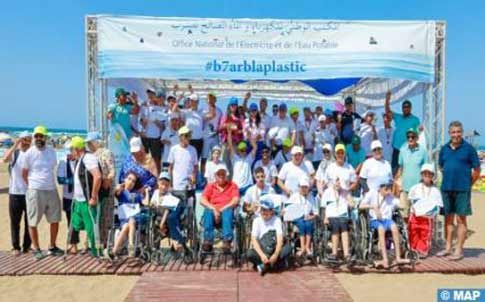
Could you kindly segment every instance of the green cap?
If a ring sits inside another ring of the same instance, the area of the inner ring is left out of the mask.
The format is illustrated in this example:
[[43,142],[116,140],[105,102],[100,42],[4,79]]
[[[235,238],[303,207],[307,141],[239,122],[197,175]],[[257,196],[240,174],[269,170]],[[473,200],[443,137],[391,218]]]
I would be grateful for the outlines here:
[[82,137],[78,136],[73,136],[71,140],[71,148],[79,150],[81,150],[85,148],[85,141]]
[[240,150],[242,150],[247,149],[247,145],[246,142],[242,141],[237,145],[237,149]]
[[360,144],[361,142],[361,140],[359,136],[355,135],[352,138],[351,143],[354,145]]
[[46,127],[41,125],[40,125],[36,127],[35,126],[34,133],[33,132],[34,136],[36,134],[40,134],[44,136],[48,136],[48,131]]
[[412,133],[416,135],[418,135],[418,130],[414,128],[409,128],[406,132],[406,134]]
[[292,146],[292,140],[289,138],[287,138],[282,141],[282,146],[284,147],[288,147],[288,148]]
[[296,113],[297,114],[299,113],[299,109],[296,107],[291,107],[289,110],[289,114],[292,115]]
[[124,96],[131,94],[123,89],[125,88],[117,88],[115,91],[115,97],[117,98],[121,96],[122,95],[126,95]]

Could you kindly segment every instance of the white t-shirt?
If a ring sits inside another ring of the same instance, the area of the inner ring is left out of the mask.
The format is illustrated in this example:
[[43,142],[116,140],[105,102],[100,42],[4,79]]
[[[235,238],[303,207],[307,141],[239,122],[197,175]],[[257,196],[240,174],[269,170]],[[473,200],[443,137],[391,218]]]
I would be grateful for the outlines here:
[[271,184],[274,177],[275,179],[278,175],[278,171],[275,164],[270,160],[268,164],[269,165],[263,165],[263,164],[262,160],[257,160],[254,166],[254,172],[258,167],[262,167],[265,173],[265,181],[267,184]]
[[266,114],[262,114],[260,113],[261,118],[261,122],[263,123],[265,129],[267,130],[271,127],[271,123],[272,117],[269,115],[265,113]]
[[169,144],[165,143],[164,144],[162,159],[163,164],[164,163],[168,162],[168,157],[171,147],[174,146],[179,143],[179,137],[177,131],[173,130],[170,126],[163,131],[161,138],[162,141],[167,141],[171,142]]
[[262,190],[255,184],[248,188],[248,189],[242,199],[242,202],[246,204],[250,204],[259,203],[261,195],[262,196],[268,194],[275,194],[275,192],[273,188],[267,184],[266,183]]
[[[28,150],[26,151],[19,150],[18,152],[17,159],[14,166],[12,168],[10,173],[9,184],[9,194],[24,195],[26,194],[27,189],[27,185],[24,180],[22,176],[23,158]],[[12,161],[13,159],[13,154],[12,156]]]
[[305,177],[309,179],[311,175],[315,172],[313,167],[310,161],[304,160],[299,166],[295,165],[292,160],[284,164],[283,165],[277,177],[282,181],[283,181],[286,188],[293,192],[297,192],[299,187],[299,181]]
[[180,199],[174,196],[169,192],[168,192],[164,195],[160,196],[160,194],[159,189],[156,189],[153,194],[151,198],[150,202],[153,206],[157,207],[166,206],[164,207],[176,208],[178,204],[180,201]]
[[202,112],[198,111],[190,110],[184,110],[183,112],[184,116],[185,124],[191,131],[191,139],[202,139],[203,137],[203,116]]
[[[244,127],[243,125],[244,131],[244,135],[245,139],[249,140],[262,141],[265,139],[266,128],[262,122],[260,123],[259,127],[254,123],[251,125],[249,121],[249,118],[247,118],[244,123]],[[249,132],[250,137],[246,137],[248,132]],[[257,140],[259,134],[261,137]]]
[[378,129],[377,134],[379,140],[382,144],[383,148],[383,155],[384,159],[390,162],[391,162],[392,158],[393,148],[392,142],[393,144],[393,138],[394,128],[387,128],[381,127],[383,128]]
[[44,150],[39,150],[36,146],[32,146],[29,150],[25,152],[22,162],[22,169],[29,169],[28,180],[28,189],[45,190],[56,190],[56,178],[54,173],[57,163],[57,158],[55,150],[51,146],[46,146]]
[[[63,159],[59,161],[58,165],[57,174],[58,178],[66,178],[67,176],[67,160]],[[73,197],[73,191],[69,192],[69,185],[65,184],[63,186],[63,198],[70,199],[74,198]],[[74,172],[76,168],[76,161],[73,160],[69,161],[69,162],[72,173],[73,171],[73,175],[74,177]]]
[[243,188],[249,186],[253,184],[253,180],[252,175],[251,166],[254,160],[254,159],[251,153],[244,157],[244,158],[235,153],[232,157],[233,171],[232,176],[233,174],[232,180],[239,188]]
[[[394,210],[398,207],[400,201],[392,195],[388,195],[383,198],[377,190],[371,190],[366,193],[361,203],[362,205],[378,206],[382,215],[382,219],[392,219],[392,215]],[[369,209],[369,215],[372,220],[377,219],[377,215],[373,209]]]
[[382,159],[383,160],[377,160],[373,158],[368,158],[370,159],[365,160],[362,166],[360,173],[360,177],[367,179],[367,185],[370,190],[379,190],[381,184],[387,182],[392,179],[392,172],[390,164],[386,160]]
[[193,174],[194,168],[198,163],[197,155],[196,150],[193,146],[189,145],[184,149],[180,144],[171,147],[168,158],[168,163],[172,164],[173,168],[172,171],[172,184],[173,190],[185,190],[189,184],[189,180],[192,174]]
[[314,137],[318,124],[313,118],[309,121],[305,120],[300,124],[302,128],[304,134],[305,144],[304,149],[313,149],[314,147]]
[[290,138],[291,136],[296,130],[294,122],[292,121],[290,117],[286,116],[282,119],[278,116],[276,116],[271,119],[271,124],[270,129],[275,129],[275,139],[283,140],[287,138]]
[[[87,198],[84,194],[81,183],[79,177],[80,161],[78,161],[74,174],[74,190],[73,199],[77,201],[85,201],[88,199]],[[85,166],[86,170],[86,172],[90,171],[94,169],[98,169],[98,161],[95,155],[91,153],[87,153],[83,156],[82,160]]]
[[271,230],[275,230],[276,234],[277,235],[281,235],[283,234],[283,230],[282,223],[280,218],[274,215],[270,219],[266,221],[261,217],[256,217],[253,221],[252,225],[251,236],[256,238],[259,239],[266,233]]
[[317,202],[313,197],[313,196],[310,192],[306,198],[298,192],[296,192],[291,195],[287,202],[287,204],[292,205],[297,205],[301,207],[302,208],[302,212],[305,216],[311,214],[318,215],[319,213]]
[[434,216],[438,214],[439,207],[443,207],[442,195],[440,191],[437,187],[433,186],[427,186],[422,183],[418,183],[411,188],[408,194],[408,199],[412,202],[411,209],[415,214],[417,216]]
[[149,104],[142,107],[140,114],[142,120],[148,121],[144,129],[144,133],[147,138],[160,138],[161,134],[161,129],[157,126],[156,122],[163,122],[167,120],[167,116],[165,111],[163,107],[156,105]]
[[362,123],[360,127],[359,135],[361,139],[361,146],[364,150],[366,153],[366,155],[371,155],[371,144],[374,139],[374,135],[372,125],[370,125],[366,123]]
[[333,185],[339,180],[340,186],[343,190],[349,190],[350,184],[356,181],[357,177],[354,168],[350,164],[346,162],[341,167],[337,162],[332,162],[326,169],[324,175],[317,173],[316,178],[322,181],[326,184]]
[[348,209],[349,205],[348,203],[348,199],[350,195],[348,192],[342,191],[339,193],[335,190],[333,186],[328,186],[325,190],[322,197],[322,206],[326,208],[325,213],[326,217],[332,218],[339,217],[348,217]]
[[205,173],[204,176],[207,180],[208,183],[214,182],[215,180],[215,178],[216,168],[221,165],[225,166],[227,170],[227,168],[226,164],[224,162],[220,161],[217,163],[216,163],[211,160],[212,161],[207,161],[205,169]]
[[[206,120],[203,125],[204,138],[208,138],[213,137],[217,135],[217,131],[219,126],[220,120],[222,116],[222,112],[217,106],[216,108],[216,112],[215,117],[209,120]],[[202,117],[206,116],[209,112],[209,108],[205,108],[202,112]]]

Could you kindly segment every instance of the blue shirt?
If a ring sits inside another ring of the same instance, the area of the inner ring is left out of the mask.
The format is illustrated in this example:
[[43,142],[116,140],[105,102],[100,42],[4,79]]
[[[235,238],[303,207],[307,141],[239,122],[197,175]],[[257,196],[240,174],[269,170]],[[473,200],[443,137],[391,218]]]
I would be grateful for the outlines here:
[[415,116],[411,114],[405,117],[403,114],[393,112],[393,117],[395,128],[393,136],[393,147],[399,150],[404,144],[407,140],[406,133],[410,128],[417,129],[420,124],[420,119]]
[[401,174],[403,190],[406,192],[409,192],[411,188],[415,185],[420,182],[421,176],[421,166],[428,161],[428,156],[426,150],[422,147],[418,145],[412,151],[407,144],[400,149],[398,165],[402,168],[402,174]]
[[441,187],[443,191],[471,191],[471,169],[479,168],[480,164],[477,152],[474,147],[464,140],[459,147],[453,150],[451,147],[450,142],[444,145],[441,149],[439,155],[439,165],[443,172],[443,179]]
[[111,121],[114,125],[115,123],[120,124],[120,125],[123,129],[127,138],[129,139],[130,138],[132,133],[131,126],[130,114],[132,110],[133,106],[129,104],[121,105],[117,103],[116,104],[112,104],[108,107],[108,111],[112,113],[112,117]]
[[355,169],[362,163],[364,162],[366,158],[366,154],[364,148],[360,147],[359,151],[354,151],[354,150],[351,144],[350,144],[346,146],[347,160],[350,165]]
[[118,197],[117,195],[118,203],[119,205],[126,204],[140,204],[141,206],[143,199],[143,195],[139,193],[135,192],[131,192],[125,189],[126,190],[121,191],[119,195]]
[[157,179],[150,171],[146,169],[135,161],[134,157],[130,154],[128,155],[123,163],[119,173],[119,183],[123,182],[127,174],[131,172],[135,173],[137,175],[138,181],[142,186],[146,186],[151,188],[153,193],[157,185]]

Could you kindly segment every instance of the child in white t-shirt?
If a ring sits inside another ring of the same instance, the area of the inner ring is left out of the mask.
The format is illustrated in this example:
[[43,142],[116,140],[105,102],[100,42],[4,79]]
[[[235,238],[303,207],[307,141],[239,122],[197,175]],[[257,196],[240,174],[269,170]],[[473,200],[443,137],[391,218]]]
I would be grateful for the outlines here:
[[204,176],[206,180],[207,184],[215,181],[215,176],[216,168],[221,165],[222,165],[226,166],[224,162],[221,161],[221,154],[222,150],[220,146],[217,145],[212,148],[211,154],[211,158],[207,162],[206,164]]
[[274,189],[270,185],[265,182],[265,178],[266,178],[264,169],[261,166],[255,169],[254,175],[256,180],[256,184],[252,185],[246,192],[242,199],[243,203],[243,211],[250,215],[254,214],[259,216],[259,205],[260,199],[263,195],[270,194],[275,194]]
[[253,184],[252,169],[252,165],[254,161],[257,149],[257,146],[253,139],[251,142],[252,150],[248,155],[247,150],[247,143],[243,141],[239,142],[237,146],[237,150],[236,151],[232,141],[232,136],[231,132],[228,132],[228,146],[232,162],[232,181],[238,186],[241,196],[243,196],[248,188]]

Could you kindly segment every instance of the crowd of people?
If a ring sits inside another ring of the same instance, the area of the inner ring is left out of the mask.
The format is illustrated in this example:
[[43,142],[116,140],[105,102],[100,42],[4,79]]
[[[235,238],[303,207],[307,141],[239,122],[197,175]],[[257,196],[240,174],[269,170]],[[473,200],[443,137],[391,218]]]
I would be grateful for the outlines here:
[[[338,257],[338,248],[341,243],[344,258],[349,259],[348,208],[356,206],[369,211],[370,226],[378,232],[382,259],[376,264],[389,267],[384,238],[385,231],[390,231],[396,241],[400,238],[392,218],[393,209],[399,208],[409,227],[412,248],[424,257],[429,253],[432,234],[432,221],[439,212],[445,216],[446,247],[436,255],[455,261],[462,259],[467,227],[465,218],[471,214],[471,187],[480,175],[480,165],[476,150],[462,138],[463,126],[458,120],[449,124],[450,141],[441,148],[437,168],[432,164],[425,146],[420,143],[421,122],[412,112],[412,102],[403,101],[401,112],[393,112],[390,106],[391,92],[385,96],[382,128],[376,125],[377,113],[369,109],[362,115],[356,112],[353,97],[344,98],[344,111],[324,110],[322,106],[298,108],[276,103],[268,113],[268,102],[264,97],[255,103],[250,92],[241,99],[231,97],[226,108],[218,108],[216,92],[207,93],[204,109],[199,108],[200,98],[189,85],[188,97],[177,93],[177,86],[171,95],[165,90],[147,90],[145,101],[121,88],[115,90],[116,101],[108,109],[107,119],[122,128],[129,142],[130,152],[116,177],[113,153],[103,146],[103,139],[98,132],[89,132],[86,138],[74,137],[65,146],[69,154],[58,163],[54,149],[46,144],[47,128],[38,125],[32,133],[23,133],[4,157],[10,168],[10,211],[13,254],[32,251],[35,258],[43,258],[36,227],[44,215],[50,224],[49,254],[60,255],[66,252],[57,247],[56,238],[63,209],[70,227],[68,253],[78,253],[79,231],[86,231],[88,240],[84,250],[97,257],[105,246],[108,228],[112,223],[114,207],[110,194],[115,194],[122,228],[114,249],[108,252],[108,257],[117,257],[120,247],[128,237],[128,255],[134,255],[133,234],[140,221],[140,208],[149,205],[170,205],[164,213],[160,229],[170,237],[174,250],[180,250],[185,240],[180,232],[180,217],[186,204],[187,192],[196,188],[204,189],[198,202],[203,208],[202,222],[204,230],[202,249],[211,252],[214,241],[214,228],[221,225],[224,250],[230,250],[233,238],[233,215],[243,212],[254,215],[251,235],[253,244],[247,258],[263,273],[290,253],[283,239],[283,223],[277,214],[279,205],[266,196],[280,195],[288,206],[283,211],[292,212],[293,220],[299,231],[300,249],[297,256],[312,255],[311,239],[316,219],[320,219],[331,228],[332,257]],[[19,232],[22,214],[28,227],[21,245]],[[458,224],[457,245],[452,246],[454,221]],[[435,184],[438,168],[443,176],[440,189]],[[56,189],[56,181],[63,186],[62,204]],[[270,250],[263,242],[275,242]],[[396,252],[396,262],[405,262]]]

